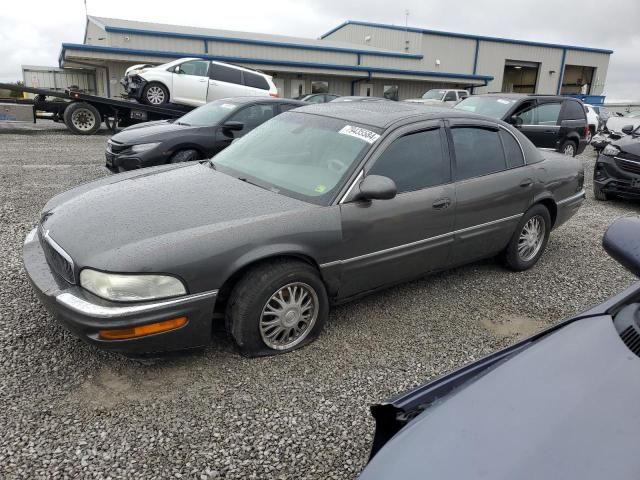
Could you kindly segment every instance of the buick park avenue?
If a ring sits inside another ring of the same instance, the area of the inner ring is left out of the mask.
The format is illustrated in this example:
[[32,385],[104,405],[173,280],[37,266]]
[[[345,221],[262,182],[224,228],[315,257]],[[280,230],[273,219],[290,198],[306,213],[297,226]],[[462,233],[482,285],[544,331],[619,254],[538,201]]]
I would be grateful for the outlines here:
[[551,152],[539,152],[520,131],[501,121],[450,109],[389,102],[346,102],[305,106],[278,116],[250,132],[209,161],[181,163],[128,172],[91,182],[57,195],[45,205],[36,228],[25,238],[24,264],[37,294],[65,326],[84,340],[110,350],[133,354],[201,347],[209,342],[214,318],[224,317],[229,335],[244,355],[265,355],[290,351],[315,340],[327,318],[330,304],[345,301],[386,286],[487,257],[500,256],[509,268],[522,271],[533,266],[544,252],[551,230],[565,223],[584,202],[583,171],[580,161]]

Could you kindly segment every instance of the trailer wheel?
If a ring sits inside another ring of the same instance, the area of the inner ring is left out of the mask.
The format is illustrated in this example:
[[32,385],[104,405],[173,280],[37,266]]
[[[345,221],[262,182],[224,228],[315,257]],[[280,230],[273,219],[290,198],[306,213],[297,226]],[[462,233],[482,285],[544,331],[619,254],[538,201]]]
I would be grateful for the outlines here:
[[99,111],[91,104],[84,102],[72,102],[64,111],[63,117],[65,125],[75,134],[86,135],[90,135],[95,133],[100,128],[101,118]]

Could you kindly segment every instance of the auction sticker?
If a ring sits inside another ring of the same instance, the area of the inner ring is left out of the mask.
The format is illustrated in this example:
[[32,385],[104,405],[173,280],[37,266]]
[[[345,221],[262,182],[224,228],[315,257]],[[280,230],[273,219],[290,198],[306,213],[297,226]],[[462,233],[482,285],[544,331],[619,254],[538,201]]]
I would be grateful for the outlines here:
[[349,125],[345,125],[338,133],[355,137],[365,141],[368,143],[373,144],[376,140],[380,138],[380,135],[376,133],[366,129],[359,127]]

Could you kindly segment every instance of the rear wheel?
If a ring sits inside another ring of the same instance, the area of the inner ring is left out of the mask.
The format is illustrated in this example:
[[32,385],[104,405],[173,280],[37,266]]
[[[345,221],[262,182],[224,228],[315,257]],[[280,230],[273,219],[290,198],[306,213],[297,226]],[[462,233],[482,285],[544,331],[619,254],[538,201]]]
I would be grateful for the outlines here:
[[99,111],[91,104],[83,102],[73,102],[64,110],[63,117],[64,123],[73,133],[83,135],[90,135],[94,133],[100,128],[101,118]]
[[562,145],[559,151],[565,155],[573,157],[576,155],[577,148],[575,142],[574,142],[570,140],[566,140]]
[[170,159],[168,163],[178,163],[196,160],[199,158],[199,154],[196,150],[192,149],[187,149],[185,150],[181,150],[173,154]]
[[151,82],[144,87],[142,94],[142,98],[143,102],[149,105],[161,105],[165,104],[169,102],[169,92],[167,88],[160,83],[156,82]]
[[588,145],[589,144],[590,144],[593,137],[595,133],[595,127],[591,126],[589,126],[586,139]]
[[259,265],[248,271],[233,288],[227,305],[226,320],[227,331],[244,356],[263,356],[289,352],[312,342],[319,334],[328,316],[329,303],[325,287],[316,269],[305,262],[293,260],[273,260]]
[[520,271],[526,270],[535,265],[545,250],[548,240],[551,227],[551,220],[549,212],[545,206],[538,204],[532,207],[524,214],[517,227],[504,253],[504,258],[507,266],[513,270]]

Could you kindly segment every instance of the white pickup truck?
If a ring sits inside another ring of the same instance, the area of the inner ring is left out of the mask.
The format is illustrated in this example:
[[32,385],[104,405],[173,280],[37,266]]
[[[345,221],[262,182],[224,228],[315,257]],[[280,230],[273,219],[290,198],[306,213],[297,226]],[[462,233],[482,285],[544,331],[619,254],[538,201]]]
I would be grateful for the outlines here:
[[225,63],[196,58],[183,58],[159,66],[135,65],[126,70],[122,83],[128,96],[149,105],[159,105],[170,103],[197,106],[222,98],[242,96],[279,96],[272,77],[259,71]]
[[429,104],[434,105],[443,104],[451,106],[468,97],[469,93],[465,90],[451,89],[431,89],[424,93],[421,98],[407,99],[406,102]]

